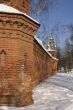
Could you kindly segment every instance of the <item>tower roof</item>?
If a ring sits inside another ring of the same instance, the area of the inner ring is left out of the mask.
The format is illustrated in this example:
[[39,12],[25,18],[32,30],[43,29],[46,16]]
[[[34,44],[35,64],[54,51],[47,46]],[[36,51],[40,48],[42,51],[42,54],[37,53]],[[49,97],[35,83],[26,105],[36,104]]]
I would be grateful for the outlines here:
[[0,0],[0,4],[5,4],[9,6],[11,6],[15,8],[24,13],[24,12],[28,14],[29,16],[30,12],[30,0]]
[[51,33],[49,41],[48,48],[47,50],[50,51],[56,51],[56,46],[54,38],[54,33]]
[[32,21],[38,24],[39,24],[39,22],[35,20],[31,17],[27,15],[27,14],[20,11],[10,6],[8,6],[4,4],[0,4],[0,13],[6,13],[19,14],[23,15]]
[[4,4],[0,4],[0,12],[4,12],[11,13],[23,13],[18,10],[10,6],[8,6]]

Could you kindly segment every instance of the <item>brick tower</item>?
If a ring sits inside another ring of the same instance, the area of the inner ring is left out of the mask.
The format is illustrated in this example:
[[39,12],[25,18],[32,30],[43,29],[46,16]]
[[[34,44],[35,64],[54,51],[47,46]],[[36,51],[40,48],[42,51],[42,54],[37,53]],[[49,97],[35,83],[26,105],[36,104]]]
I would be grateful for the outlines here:
[[13,7],[21,11],[22,12],[23,12],[29,15],[30,11],[30,0],[0,0],[0,3],[2,3]]
[[[39,23],[38,23],[27,15],[21,12],[27,12],[25,13],[29,14],[29,0],[0,0],[0,37],[0,105],[18,106],[23,106],[28,105],[32,103],[33,103],[32,94],[32,82],[31,84],[34,75],[33,57],[33,42],[34,36],[36,33],[38,26],[39,28]],[[10,7],[11,6],[13,7]],[[17,9],[19,10],[16,10]]]

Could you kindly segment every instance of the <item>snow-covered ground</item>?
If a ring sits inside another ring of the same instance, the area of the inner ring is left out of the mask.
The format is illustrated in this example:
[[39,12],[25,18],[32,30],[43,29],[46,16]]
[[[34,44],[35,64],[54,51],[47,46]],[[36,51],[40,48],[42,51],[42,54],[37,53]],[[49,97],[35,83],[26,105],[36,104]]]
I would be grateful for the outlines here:
[[0,110],[73,110],[73,72],[68,74],[64,73],[58,73],[57,75],[50,78],[46,80],[35,88],[33,91],[34,105],[28,106],[29,107],[20,108],[16,108],[12,107],[12,108],[5,107],[1,107]]

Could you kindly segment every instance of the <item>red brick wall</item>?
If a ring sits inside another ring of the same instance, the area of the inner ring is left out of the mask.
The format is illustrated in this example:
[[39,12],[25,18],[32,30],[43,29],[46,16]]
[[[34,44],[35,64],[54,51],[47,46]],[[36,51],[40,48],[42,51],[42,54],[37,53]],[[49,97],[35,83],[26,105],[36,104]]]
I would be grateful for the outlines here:
[[[0,105],[2,104],[18,106],[24,106],[33,103],[32,94],[32,83],[34,78],[33,73],[34,75],[33,57],[33,39],[37,29],[39,25],[33,22],[27,18],[22,16],[7,14],[0,14],[0,60],[1,58],[1,52],[4,51],[5,53],[5,64],[3,68],[0,64],[0,84],[1,82],[0,91]],[[8,100],[12,100],[10,101],[8,103]],[[1,60],[0,63],[1,65]],[[24,100],[25,99],[27,100]]]
[[[0,90],[0,105],[7,104],[5,105],[22,106],[28,105],[32,103],[33,103],[32,95],[32,91],[33,87],[49,76],[54,75],[57,69],[57,61],[51,58],[42,48],[39,44],[35,41],[34,36],[36,33],[37,29],[39,26],[38,24],[32,21],[26,17],[21,15],[12,14],[8,14],[0,13],[0,85],[1,83]],[[4,50],[5,54],[5,63],[2,67],[1,58],[1,54]]]
[[[34,77],[35,75],[33,83],[35,87],[35,85],[36,85],[48,77],[49,77],[56,74],[57,70],[57,60],[55,60],[46,53],[44,49],[40,46],[36,40],[34,39],[33,53],[34,55]],[[56,55],[53,51],[53,53],[55,56],[53,57],[56,57]]]
[[23,12],[29,15],[30,13],[30,0],[12,0],[10,5],[19,10],[22,12]]

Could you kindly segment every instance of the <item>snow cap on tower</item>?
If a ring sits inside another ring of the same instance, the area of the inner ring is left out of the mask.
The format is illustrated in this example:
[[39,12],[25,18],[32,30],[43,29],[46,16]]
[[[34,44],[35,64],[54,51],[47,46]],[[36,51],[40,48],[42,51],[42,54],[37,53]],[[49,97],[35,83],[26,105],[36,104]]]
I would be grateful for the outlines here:
[[20,11],[29,15],[30,11],[30,0],[0,0],[0,4],[4,4],[12,7],[19,10]]

